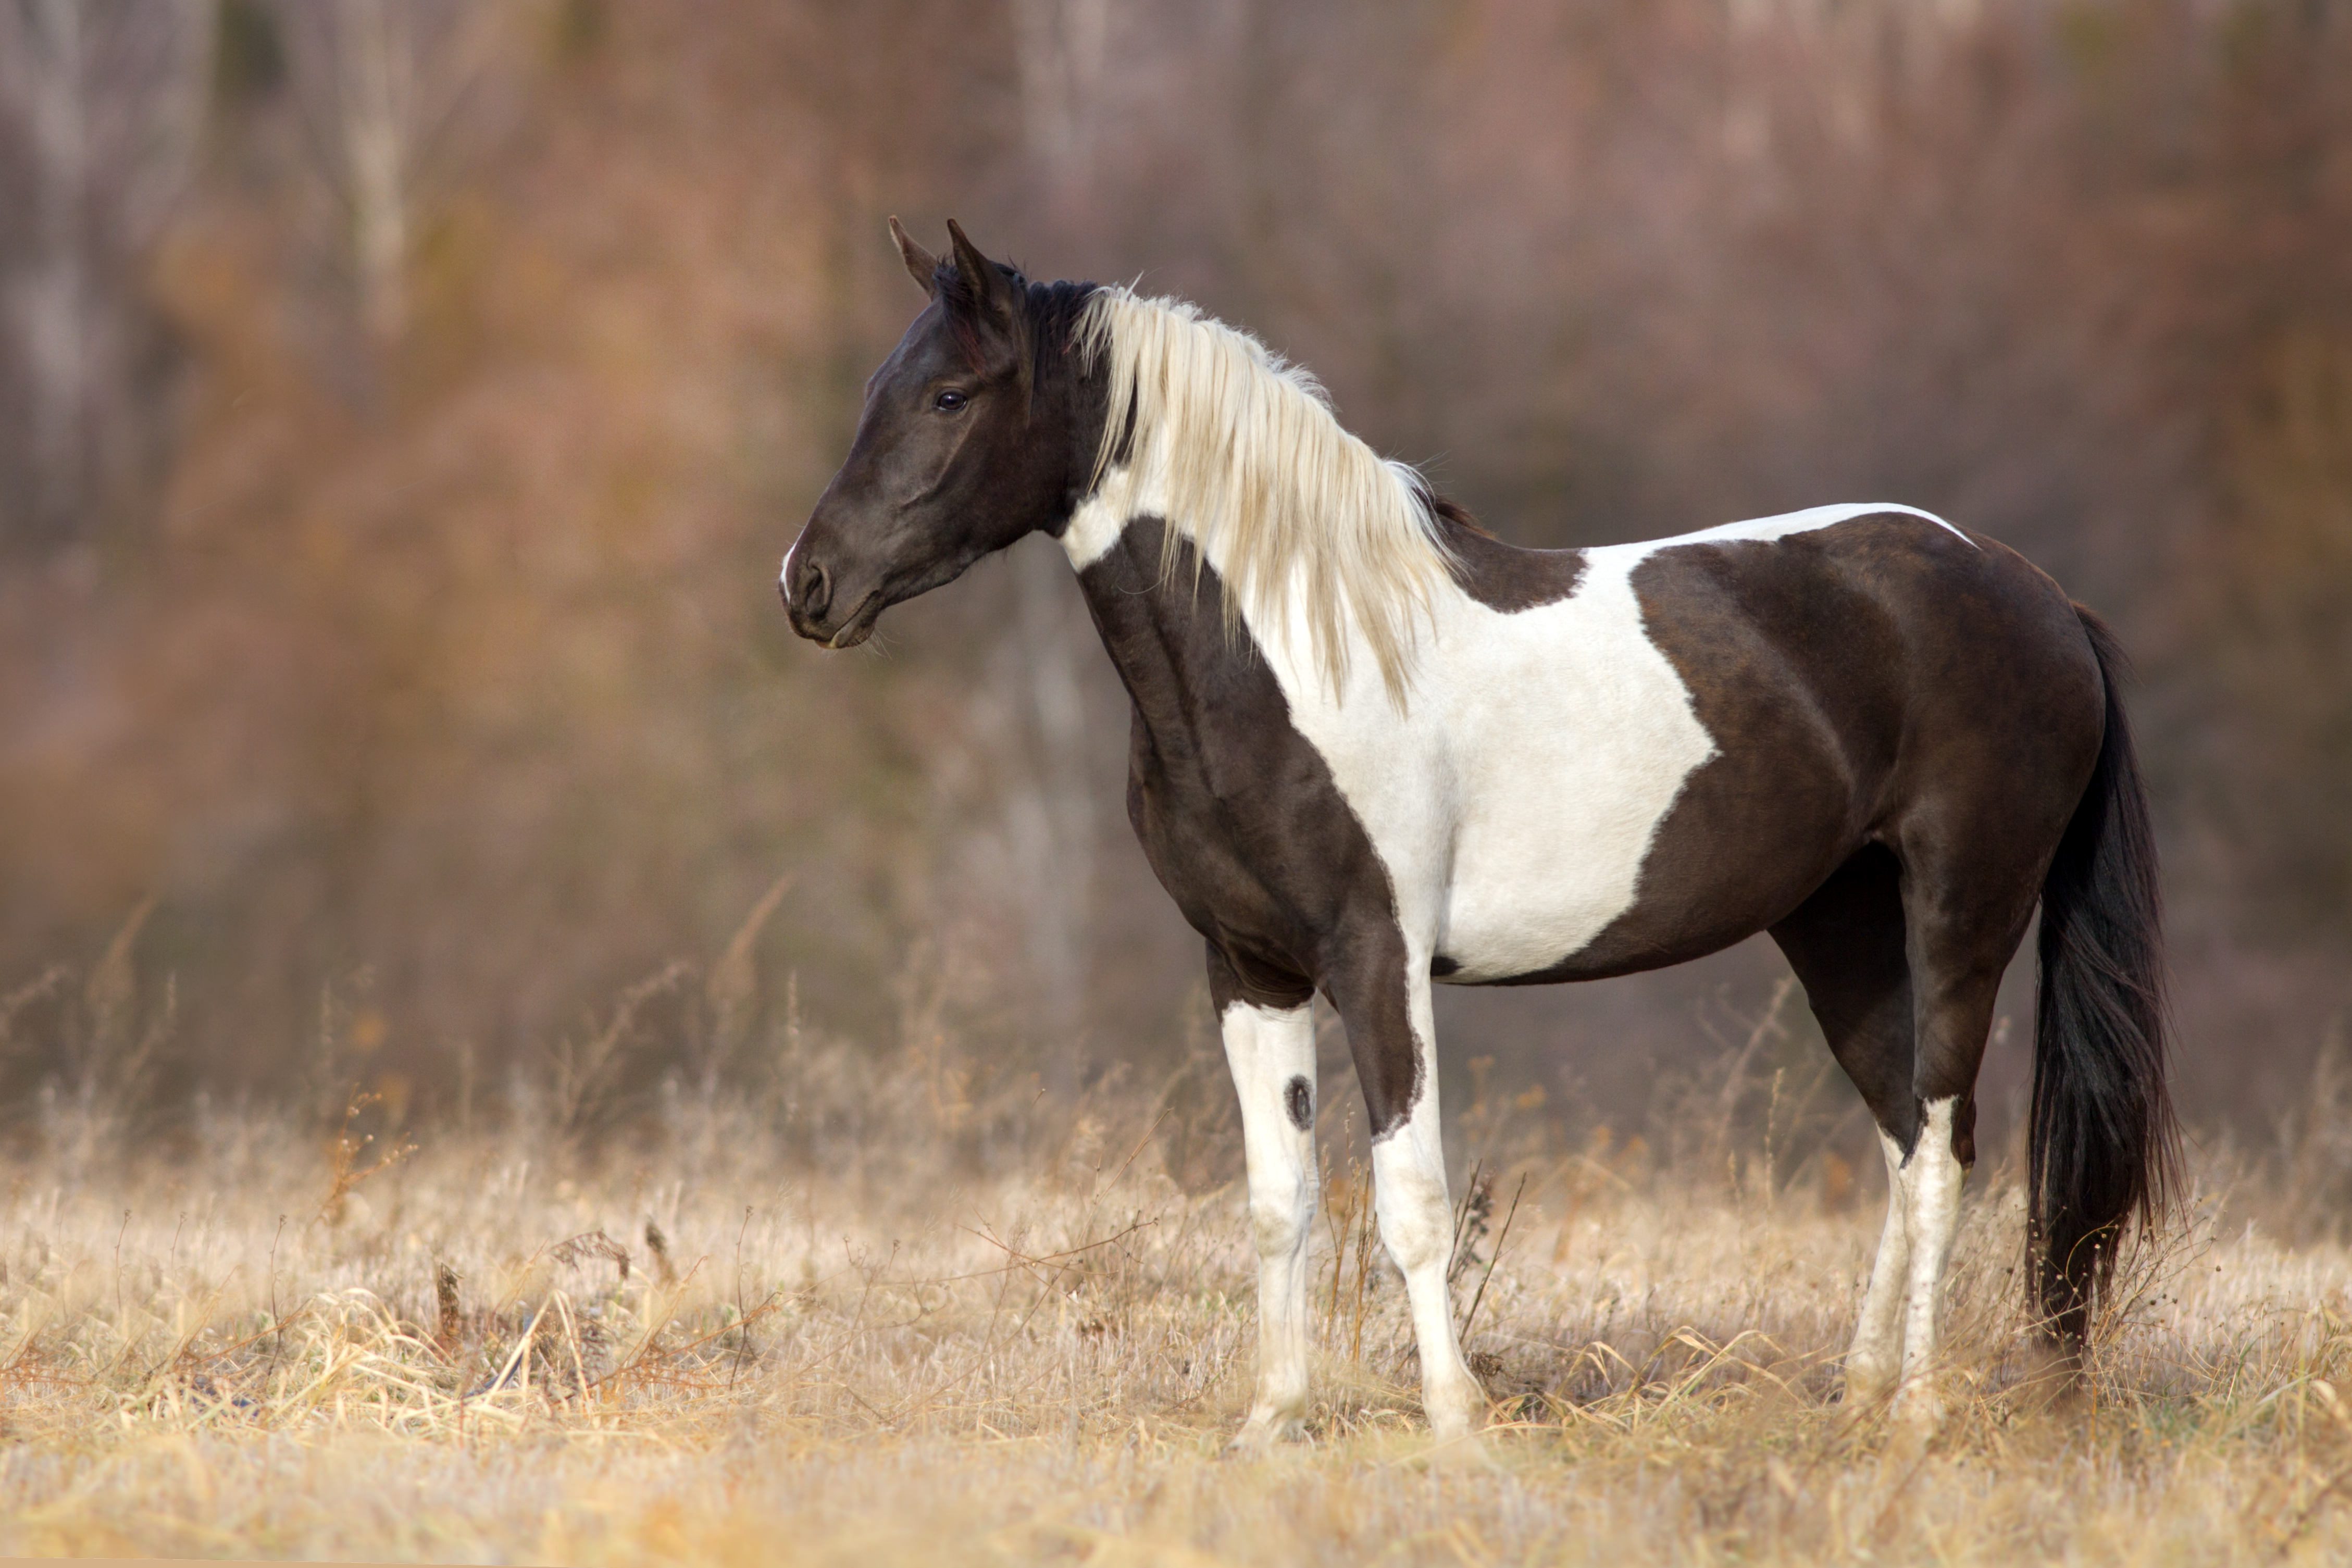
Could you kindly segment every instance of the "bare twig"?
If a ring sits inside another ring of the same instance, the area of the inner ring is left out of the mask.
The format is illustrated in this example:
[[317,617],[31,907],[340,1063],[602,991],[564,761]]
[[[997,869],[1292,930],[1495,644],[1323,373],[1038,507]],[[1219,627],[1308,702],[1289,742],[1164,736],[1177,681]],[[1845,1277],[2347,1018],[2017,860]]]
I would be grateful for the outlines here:
[[1501,1256],[1528,1180],[1524,1173],[1517,1187],[1503,1226],[1489,1258],[1477,1291],[1465,1317],[1459,1337],[1466,1342],[1490,1279]]

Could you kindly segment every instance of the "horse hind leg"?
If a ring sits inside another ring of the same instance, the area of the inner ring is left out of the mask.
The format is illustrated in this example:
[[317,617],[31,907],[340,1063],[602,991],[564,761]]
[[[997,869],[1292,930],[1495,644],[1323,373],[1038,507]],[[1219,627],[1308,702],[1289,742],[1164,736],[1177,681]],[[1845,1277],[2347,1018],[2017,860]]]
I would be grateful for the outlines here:
[[1874,1408],[1895,1391],[1903,1370],[1912,1256],[1909,1152],[1916,1142],[1921,1113],[1913,1091],[1915,1021],[1898,865],[1890,852],[1874,845],[1854,855],[1795,911],[1770,930],[1799,979],[1835,1058],[1859,1090],[1875,1120],[1888,1173],[1888,1208],[1844,1366],[1844,1409],[1852,1415]]
[[1854,1333],[1844,1364],[1844,1406],[1850,1415],[1874,1407],[1894,1392],[1901,1368],[1904,1336],[1904,1300],[1909,1272],[1908,1205],[1906,1200],[1902,1149],[1883,1129],[1878,1132],[1888,1174],[1887,1207],[1879,1245],[1858,1313]]
[[1975,1085],[1988,1039],[2000,983],[2028,924],[2037,894],[2041,868],[2022,847],[2037,840],[2012,824],[1979,825],[1972,834],[1950,830],[1966,826],[1929,816],[1906,835],[1903,892],[1915,1019],[1912,1094],[1919,1111],[1919,1128],[1906,1162],[1906,1225],[1911,1237],[1899,1413],[1914,1425],[1933,1426],[1942,1415],[1936,1378],[1939,1344],[1938,1313],[1943,1278],[1958,1226],[1963,1182],[1975,1159]]

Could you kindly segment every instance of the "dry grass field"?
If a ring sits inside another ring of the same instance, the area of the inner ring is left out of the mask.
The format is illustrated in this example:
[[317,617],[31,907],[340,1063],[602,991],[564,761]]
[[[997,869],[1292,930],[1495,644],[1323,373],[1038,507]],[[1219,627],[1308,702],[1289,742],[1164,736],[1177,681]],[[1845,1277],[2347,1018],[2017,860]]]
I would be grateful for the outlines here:
[[1320,1384],[1310,1439],[1260,1463],[1226,1457],[1254,1355],[1253,1279],[1237,1184],[1181,1186],[1165,1173],[1182,1132],[1167,1094],[1045,1117],[1037,1101],[973,1104],[967,1073],[913,1053],[884,1068],[845,1049],[799,1063],[803,1099],[672,1089],[635,1124],[591,1142],[556,1131],[577,1103],[520,1108],[502,1126],[339,1143],[266,1114],[206,1109],[164,1149],[91,1102],[58,1096],[9,1163],[0,1265],[0,1553],[565,1563],[2248,1563],[2345,1561],[2352,1534],[2352,1258],[2337,1244],[2283,1245],[2293,1170],[2219,1192],[2216,1152],[2184,1228],[2136,1261],[2127,1300],[2104,1319],[2091,1407],[2063,1419],[2032,1412],[2009,1387],[2023,1361],[2015,1184],[1983,1170],[1972,1184],[1952,1289],[1951,1421],[1930,1443],[1838,1415],[1832,1374],[1878,1226],[1873,1185],[1816,1158],[1772,1184],[1739,1149],[1654,1157],[1633,1138],[1499,1154],[1466,1234],[1457,1299],[1496,1408],[1485,1458],[1430,1461],[1398,1287],[1365,1240],[1361,1184],[1337,1139],[1317,1277]]

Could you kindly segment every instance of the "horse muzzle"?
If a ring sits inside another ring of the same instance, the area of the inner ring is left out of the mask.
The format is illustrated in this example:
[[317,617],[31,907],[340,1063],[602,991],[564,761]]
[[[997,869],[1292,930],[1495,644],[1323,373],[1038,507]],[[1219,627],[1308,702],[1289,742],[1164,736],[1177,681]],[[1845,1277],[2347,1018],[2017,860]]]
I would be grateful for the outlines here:
[[779,592],[793,629],[800,637],[835,650],[855,647],[870,637],[886,601],[878,584],[856,600],[846,614],[834,615],[836,592],[831,574],[814,559],[788,559],[779,579]]

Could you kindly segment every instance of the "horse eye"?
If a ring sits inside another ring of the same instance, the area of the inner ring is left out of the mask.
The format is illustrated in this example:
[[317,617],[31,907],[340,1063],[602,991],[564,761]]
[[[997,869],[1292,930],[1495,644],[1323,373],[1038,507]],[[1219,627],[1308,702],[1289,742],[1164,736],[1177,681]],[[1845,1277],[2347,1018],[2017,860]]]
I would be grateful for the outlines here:
[[969,400],[965,393],[953,389],[940,391],[935,400],[935,407],[941,412],[955,412],[963,407]]

